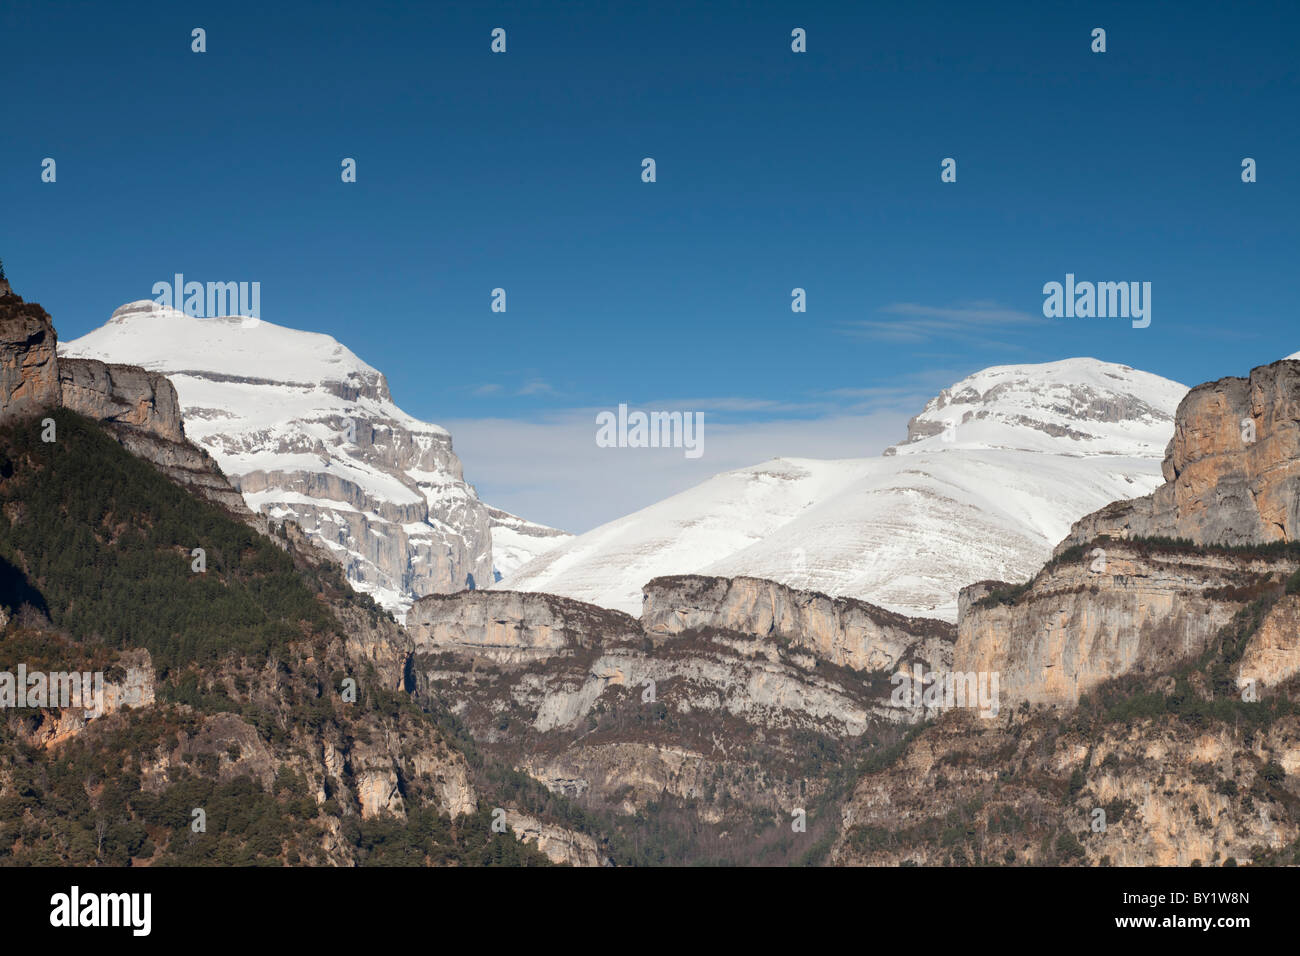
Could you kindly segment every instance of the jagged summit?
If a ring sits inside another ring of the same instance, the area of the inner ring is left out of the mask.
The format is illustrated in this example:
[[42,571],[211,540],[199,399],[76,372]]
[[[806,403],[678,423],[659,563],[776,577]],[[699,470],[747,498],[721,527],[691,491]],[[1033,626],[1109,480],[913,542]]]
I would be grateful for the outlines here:
[[[1003,366],[979,372],[942,391],[912,422],[912,439],[883,457],[841,460],[779,459],[717,475],[693,488],[593,530],[533,560],[502,581],[499,587],[554,593],[637,614],[642,608],[642,583],[660,575],[693,574],[763,577],[794,587],[865,600],[902,613],[956,620],[958,589],[980,579],[1020,580],[1036,569],[1079,517],[1109,501],[1146,494],[1161,482],[1160,459],[1173,431],[1173,415],[1186,388],[1160,377],[1092,359],[1073,359],[1042,365]],[[957,421],[952,442],[932,429]]]

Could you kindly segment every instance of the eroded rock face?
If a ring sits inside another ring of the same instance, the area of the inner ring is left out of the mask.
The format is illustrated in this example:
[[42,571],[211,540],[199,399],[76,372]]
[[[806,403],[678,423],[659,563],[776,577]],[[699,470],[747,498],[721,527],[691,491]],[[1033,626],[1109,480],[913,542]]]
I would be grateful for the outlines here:
[[1284,360],[1252,370],[1248,378],[1228,377],[1193,388],[1179,405],[1174,433],[1162,467],[1166,483],[1149,496],[1113,503],[1077,522],[1057,552],[1103,535],[1184,537],[1201,544],[1246,544],[1273,541],[1294,541],[1300,533],[1300,361]]
[[175,389],[164,376],[131,366],[112,365],[94,360],[63,358],[58,365],[62,405],[97,421],[132,426],[173,442],[182,442],[185,437]]
[[589,835],[541,821],[537,818],[513,809],[505,809],[505,823],[520,842],[530,842],[554,863],[563,865],[592,867],[612,865],[607,857],[601,855],[596,840]]
[[208,454],[187,440],[175,389],[165,376],[136,367],[57,356],[57,335],[48,315],[37,303],[26,303],[16,295],[0,296],[0,421],[22,419],[62,406],[106,425],[115,438],[136,455],[152,462],[172,479],[244,518],[251,516],[242,499]]
[[429,595],[416,602],[405,621],[418,652],[431,653],[456,651],[508,664],[548,658],[603,638],[640,637],[638,622],[628,615],[553,595],[503,591],[469,591],[451,595]]
[[0,296],[0,421],[10,421],[28,417],[59,405],[59,382],[56,352],[57,341],[55,331],[47,313],[37,303],[26,303],[16,295]]
[[661,579],[648,585],[645,620],[553,595],[482,590],[422,598],[406,620],[415,650],[412,665],[419,693],[452,710],[471,731],[480,747],[590,809],[633,814],[664,798],[688,802],[691,814],[710,825],[729,826],[751,811],[784,817],[824,788],[838,749],[861,750],[923,717],[919,711],[892,705],[888,669],[926,654],[925,669],[948,665],[951,653],[950,625],[918,621],[915,634],[902,631],[909,619],[857,602],[841,602],[752,579]]
[[1300,595],[1292,594],[1280,598],[1270,609],[1256,631],[1248,641],[1237,669],[1238,686],[1245,687],[1250,680],[1263,687],[1274,687],[1300,672]]
[[171,479],[246,520],[253,519],[242,498],[208,453],[187,439],[175,388],[165,376],[133,366],[110,364],[94,360],[61,357],[58,362],[58,375],[61,387],[60,400],[63,406],[105,424],[116,439],[135,455],[150,461]]
[[[880,866],[972,864],[1164,866],[1247,864],[1259,848],[1277,852],[1300,836],[1295,819],[1274,800],[1295,800],[1280,783],[1264,779],[1270,761],[1292,775],[1300,765],[1300,721],[1293,714],[1259,730],[1226,722],[1197,730],[1170,716],[1111,724],[1089,735],[1062,729],[1050,712],[1021,716],[1009,711],[996,723],[953,713],[918,737],[891,768],[862,777],[842,812],[842,832],[831,854],[835,864]],[[1104,831],[1090,828],[1099,808],[1106,814]],[[1073,844],[1061,834],[1080,835]]]
[[126,708],[132,709],[153,706],[155,699],[155,673],[149,652],[141,647],[121,652],[117,657],[113,670],[116,680],[104,678],[93,697],[93,706],[51,707],[41,710],[34,726],[22,733],[29,746],[53,748],[81,734],[92,721],[118,712]]
[[835,664],[866,671],[892,670],[914,660],[937,666],[948,661],[956,631],[950,624],[937,620],[902,616],[862,601],[789,588],[771,581],[748,577],[729,578],[687,575],[656,578],[645,586],[642,625],[650,635],[672,635],[705,628],[725,629],[755,636],[788,640]]
[[953,660],[954,671],[998,672],[1004,707],[1021,702],[1074,705],[1079,696],[1104,681],[1127,673],[1159,673],[1202,651],[1213,637],[1257,592],[1252,587],[1269,580],[1277,582],[1295,569],[1295,561],[1240,558],[1227,553],[1204,553],[1193,550],[1159,550],[1108,541],[1103,564],[1094,553],[1048,566],[1013,604],[981,601],[991,588],[986,582],[963,590],[963,608]]
[[63,346],[64,355],[130,363],[167,375],[177,390],[189,438],[216,458],[251,510],[273,521],[295,521],[342,566],[352,584],[400,616],[419,595],[485,587],[493,582],[493,524],[488,509],[465,479],[449,433],[439,426],[415,419],[396,406],[385,376],[331,337],[233,317],[196,318],[146,300],[119,307],[105,326]]

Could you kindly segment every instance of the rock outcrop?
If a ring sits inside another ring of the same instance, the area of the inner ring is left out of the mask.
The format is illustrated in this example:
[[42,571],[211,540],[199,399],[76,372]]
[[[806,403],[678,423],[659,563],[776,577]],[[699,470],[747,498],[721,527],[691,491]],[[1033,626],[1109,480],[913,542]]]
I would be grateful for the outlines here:
[[1284,683],[1300,671],[1300,595],[1290,594],[1282,597],[1272,605],[1245,647],[1235,675],[1240,688],[1252,682],[1263,688],[1272,688]]
[[94,360],[62,358],[58,364],[62,405],[97,421],[136,428],[173,442],[184,442],[185,436],[175,389],[164,376],[132,366],[112,365]]
[[1165,484],[1148,496],[1113,503],[1077,521],[1057,552],[1104,535],[1185,538],[1200,544],[1247,544],[1271,541],[1293,541],[1300,537],[1300,361],[1284,360],[1253,369],[1248,378],[1229,377],[1195,387],[1178,406],[1175,430],[1162,466]]
[[505,810],[504,817],[505,823],[519,841],[534,844],[538,850],[554,863],[562,865],[590,867],[612,865],[608,858],[601,855],[597,841],[589,835],[542,821],[536,817],[511,808]]
[[170,478],[246,520],[252,520],[252,515],[240,495],[207,452],[187,439],[175,388],[165,376],[133,366],[110,364],[93,360],[61,357],[58,362],[58,374],[61,387],[60,399],[63,406],[107,425],[111,433],[134,454],[153,463]]
[[843,808],[840,835],[830,857],[838,865],[896,866],[1011,865],[1219,866],[1271,862],[1291,865],[1300,828],[1295,817],[1294,775],[1300,770],[1300,718],[1291,715],[1261,726],[1233,721],[1190,726],[1170,715],[1136,720],[1062,722],[1053,711],[1024,714],[1007,711],[1003,720],[992,722],[954,713],[916,738],[891,767],[862,777]]
[[57,334],[47,313],[37,303],[26,303],[17,295],[0,296],[0,421],[20,420],[62,406],[106,425],[118,441],[138,456],[150,461],[171,478],[248,521],[252,517],[243,500],[208,453],[187,440],[175,389],[165,376],[136,367],[58,356]]
[[[753,579],[661,578],[647,585],[643,619],[550,594],[474,591],[424,597],[412,607],[406,622],[415,650],[411,665],[420,695],[454,711],[484,751],[541,781],[546,787],[596,812],[638,814],[667,800],[686,803],[694,820],[738,834],[752,825],[753,815],[785,817],[830,784],[831,752],[868,750],[877,740],[890,739],[924,716],[919,710],[893,705],[888,671],[905,663],[945,669],[951,659],[952,627],[941,622],[910,620],[860,602],[838,600]],[[561,839],[559,850],[541,849],[554,859],[572,857],[575,849]]]
[[405,622],[418,652],[433,653],[451,651],[493,660],[498,663],[514,664],[551,657],[606,640],[629,639],[641,635],[637,620],[628,615],[552,595],[502,591],[469,591],[451,595],[430,595],[415,602]]
[[[1001,689],[1011,702],[1071,704],[1095,685],[1125,674],[1159,673],[1199,653],[1244,604],[1280,587],[1300,561],[1300,552],[1269,550],[1268,545],[1295,541],[1300,530],[1300,361],[1285,360],[1253,369],[1248,378],[1228,377],[1192,388],[1178,407],[1174,431],[1162,467],[1166,482],[1149,496],[1116,502],[1077,521],[1048,564],[1028,585],[1009,591],[1006,585],[977,584],[962,591],[955,668],[1001,672]],[[1276,623],[1252,638],[1247,676],[1271,685],[1291,673],[1293,651]],[[1289,604],[1270,612],[1277,620]]]
[[68,707],[52,706],[37,712],[33,725],[20,731],[29,746],[53,748],[79,735],[92,721],[116,713],[124,708],[132,709],[152,706],[155,701],[155,671],[148,651],[138,648],[118,653],[112,669],[115,680],[102,675],[94,693],[86,689],[83,694],[94,702],[92,706],[84,707],[75,705]]
[[[265,320],[250,325],[239,317],[196,318],[146,300],[120,306],[105,325],[62,347],[63,356],[133,363],[167,376],[177,389],[188,437],[214,457],[252,510],[274,521],[295,521],[339,563],[354,586],[400,616],[418,596],[489,586],[493,581],[493,518],[465,477],[448,430],[410,416],[395,404],[386,377],[330,336],[281,327]],[[544,550],[544,537],[522,542],[536,551]]]
[[1298,567],[1296,559],[1241,556],[1233,553],[1104,541],[1105,547],[1050,564],[1011,602],[998,601],[991,583],[976,584],[962,591],[962,612],[953,659],[954,671],[999,673],[1004,707],[1022,702],[1071,705],[1100,683],[1127,674],[1157,674],[1201,653],[1220,629],[1270,582],[1276,587]]
[[900,615],[860,600],[833,597],[751,577],[732,578],[682,575],[655,578],[645,586],[641,623],[647,634],[669,636],[709,628],[729,630],[757,637],[787,640],[834,664],[865,671],[892,670],[918,660],[935,666],[949,662],[956,629],[944,621]]
[[56,335],[48,314],[37,303],[25,303],[18,295],[0,295],[0,422],[22,419],[58,405],[60,392],[56,347]]

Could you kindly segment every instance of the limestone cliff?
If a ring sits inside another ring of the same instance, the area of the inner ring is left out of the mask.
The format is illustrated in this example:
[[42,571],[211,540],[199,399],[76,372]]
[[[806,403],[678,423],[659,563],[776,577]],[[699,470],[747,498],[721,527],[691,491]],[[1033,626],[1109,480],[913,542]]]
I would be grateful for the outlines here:
[[0,296],[0,421],[21,420],[61,405],[107,425],[116,438],[136,455],[151,461],[172,479],[248,520],[252,517],[241,497],[207,453],[186,438],[175,388],[165,376],[139,368],[57,356],[57,334],[48,314],[37,303],[26,303],[17,295]]
[[521,842],[532,843],[555,864],[590,867],[612,865],[607,857],[602,855],[595,839],[589,835],[551,824],[509,807],[504,818],[507,826]]
[[705,628],[726,629],[758,637],[770,637],[790,641],[832,663],[860,670],[891,670],[916,660],[935,666],[948,664],[956,629],[946,622],[897,614],[863,601],[829,596],[751,577],[730,578],[683,575],[655,578],[645,586],[641,624],[650,635],[672,635]]
[[550,595],[502,591],[474,591],[448,595],[429,595],[415,602],[405,622],[418,650],[428,653],[455,651],[491,659],[499,663],[517,663],[548,658],[601,639],[640,637],[638,621],[628,615],[573,600]]
[[1202,652],[1212,637],[1271,582],[1276,587],[1300,565],[1296,558],[1247,557],[1232,552],[1162,546],[1102,539],[1092,551],[1071,554],[1051,563],[1014,599],[1001,599],[987,582],[964,589],[953,664],[955,671],[999,672],[1004,706],[1026,702],[1071,705],[1096,685],[1128,673],[1155,674]]
[[48,315],[37,303],[26,303],[17,295],[0,296],[0,422],[22,419],[59,404],[59,381],[56,350],[56,336]]
[[61,357],[58,361],[58,376],[61,387],[60,400],[64,407],[106,424],[121,443],[136,455],[152,462],[172,479],[247,520],[253,518],[242,498],[207,452],[186,438],[176,391],[166,376],[133,366],[110,364],[94,360]]
[[[940,622],[911,620],[859,602],[846,602],[761,581],[691,577],[658,579],[647,585],[643,619],[553,595],[499,591],[473,591],[424,597],[413,606],[406,622],[415,650],[412,665],[419,696],[452,709],[471,731],[478,746],[589,810],[634,816],[662,808],[732,836],[731,848],[739,848],[755,820],[782,819],[824,791],[842,752],[865,753],[880,740],[891,740],[921,714],[891,705],[889,672],[904,661],[945,668],[951,656],[951,627]],[[566,860],[574,850],[562,841]]]
[[1228,377],[1193,388],[1178,407],[1174,434],[1162,465],[1165,483],[1149,496],[1113,503],[1079,520],[1057,550],[1085,543],[1101,535],[1185,538],[1201,544],[1246,544],[1271,541],[1295,541],[1300,534],[1300,361],[1284,360],[1253,369],[1248,378]]
[[1165,484],[1145,498],[1115,502],[1079,521],[1044,568],[1022,586],[983,581],[961,591],[954,670],[998,672],[1003,705],[999,720],[983,721],[961,712],[947,714],[898,751],[892,765],[862,776],[845,807],[832,859],[840,864],[939,865],[1001,863],[1115,865],[1292,864],[1300,861],[1300,802],[1296,799],[1300,754],[1300,716],[1293,702],[1300,687],[1300,418],[1300,362],[1287,360],[1197,387],[1183,399],[1163,465]]

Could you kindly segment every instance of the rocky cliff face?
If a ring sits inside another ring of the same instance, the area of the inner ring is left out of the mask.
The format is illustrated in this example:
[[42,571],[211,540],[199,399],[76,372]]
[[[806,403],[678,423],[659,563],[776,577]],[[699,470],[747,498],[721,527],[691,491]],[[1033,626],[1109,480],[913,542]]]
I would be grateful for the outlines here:
[[405,622],[418,650],[425,653],[455,652],[504,664],[515,664],[549,658],[606,640],[632,640],[640,636],[640,629],[634,617],[553,595],[492,591],[428,596],[415,603]]
[[596,840],[589,835],[573,831],[541,820],[536,817],[511,808],[505,810],[505,823],[519,841],[533,843],[539,851],[554,863],[562,865],[591,867],[611,865],[609,859],[602,854]]
[[138,456],[151,461],[174,480],[246,519],[252,516],[238,494],[210,456],[187,439],[175,390],[164,376],[137,367],[61,357],[57,353],[57,335],[46,311],[11,294],[0,299],[0,421],[24,419],[61,405],[107,425],[118,441]]
[[1050,712],[1026,715],[1009,712],[994,725],[962,714],[950,714],[907,747],[893,767],[863,777],[842,810],[841,832],[830,857],[837,865],[1027,865],[1206,866],[1296,863],[1300,824],[1294,812],[1296,774],[1300,771],[1300,722],[1292,715],[1259,725],[1250,719],[1192,724],[1171,715],[1132,720],[1078,719],[1065,725]]
[[59,404],[59,382],[56,351],[56,336],[48,315],[37,303],[25,303],[18,295],[0,296],[0,422],[25,418]]
[[134,454],[152,462],[173,480],[246,520],[253,518],[241,496],[208,453],[187,439],[175,389],[166,377],[137,367],[62,357],[58,363],[61,402],[65,407],[106,424],[118,440]]
[[955,629],[944,621],[902,616],[859,600],[829,596],[750,577],[727,578],[687,575],[656,578],[645,586],[641,624],[648,634],[668,636],[711,628],[789,641],[832,663],[862,671],[891,671],[917,660],[941,667],[949,663]]
[[160,438],[175,442],[183,441],[185,436],[175,389],[164,376],[131,366],[111,365],[99,361],[64,358],[58,366],[62,405],[98,421],[123,425],[150,432]]
[[1163,547],[1102,539],[1093,551],[1072,554],[1048,566],[1012,602],[997,601],[992,584],[984,583],[965,589],[952,667],[957,671],[998,672],[1005,705],[1022,702],[1072,705],[1085,693],[1105,681],[1130,673],[1157,673],[1202,652],[1216,633],[1271,582],[1276,587],[1299,566],[1294,558],[1243,557],[1234,553]]
[[1280,599],[1272,606],[1247,644],[1235,673],[1238,686],[1243,688],[1253,681],[1260,687],[1273,688],[1282,685],[1300,672],[1300,595],[1288,594]]
[[[119,308],[106,325],[63,347],[64,356],[126,362],[168,375],[177,389],[189,437],[213,455],[254,512],[298,523],[341,564],[352,584],[400,615],[418,596],[492,584],[494,519],[465,479],[447,430],[407,415],[395,404],[384,376],[329,336],[289,329],[262,320],[251,326],[238,317],[196,318],[142,300]],[[533,550],[544,550],[544,534],[523,541]]]
[[[1146,497],[1115,502],[1079,521],[1056,550],[1056,558],[1011,600],[989,600],[990,585],[979,585],[963,590],[955,668],[1000,671],[1002,691],[1014,702],[1071,704],[1096,684],[1124,674],[1154,672],[1198,654],[1242,606],[1295,571],[1297,556],[1260,550],[1258,546],[1295,540],[1300,512],[1300,362],[1285,360],[1254,369],[1248,378],[1225,378],[1193,388],[1180,403],[1163,466],[1165,483]],[[1259,679],[1274,684],[1290,665],[1284,639],[1271,631],[1272,637],[1256,635],[1249,652]],[[1161,538],[1190,541],[1192,548],[1159,543]],[[1259,648],[1260,641],[1271,641],[1272,652]]]
[[31,747],[54,748],[82,733],[92,721],[114,714],[125,708],[147,708],[155,703],[156,674],[149,653],[143,649],[134,649],[117,655],[111,669],[116,679],[104,679],[101,693],[93,696],[93,705],[89,707],[52,708],[36,711],[27,725],[20,728],[19,734]]
[[1248,378],[1229,377],[1195,387],[1178,407],[1175,430],[1162,466],[1165,484],[1146,497],[1114,503],[1079,520],[1058,550],[1086,542],[1101,535],[1180,537],[1204,544],[1245,544],[1270,541],[1294,541],[1300,533],[1300,361],[1286,360],[1253,369]]
[[487,590],[430,596],[415,603],[406,621],[415,649],[412,667],[420,694],[453,710],[472,732],[479,746],[592,811],[635,814],[668,806],[700,824],[746,832],[754,817],[784,819],[824,790],[833,771],[829,750],[863,751],[921,717],[917,711],[891,705],[889,669],[915,659],[928,668],[946,666],[951,654],[952,628],[939,622],[919,621],[908,634],[907,619],[858,602],[843,602],[754,580],[690,578],[656,580],[647,586],[644,619],[550,595]]
[[946,714],[901,750],[894,766],[863,776],[846,806],[832,859],[845,864],[1077,863],[1087,865],[1293,864],[1300,861],[1300,724],[1294,702],[1300,679],[1300,548],[1295,545],[1300,488],[1300,363],[1288,360],[1192,389],[1180,405],[1163,467],[1166,483],[1146,498],[1116,502],[1079,521],[1048,564],[1024,586],[982,581],[961,591],[954,669],[998,672],[1005,706],[998,721],[974,721],[965,713]]

